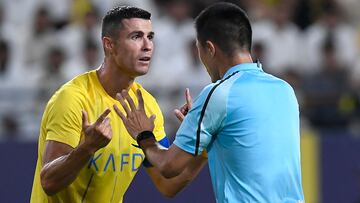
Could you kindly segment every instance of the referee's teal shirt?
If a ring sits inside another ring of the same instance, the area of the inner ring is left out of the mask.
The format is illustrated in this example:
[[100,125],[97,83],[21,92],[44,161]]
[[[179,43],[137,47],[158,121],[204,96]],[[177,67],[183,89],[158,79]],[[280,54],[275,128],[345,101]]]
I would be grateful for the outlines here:
[[304,201],[301,179],[300,156],[299,113],[299,107],[292,87],[284,81],[264,72],[259,63],[238,64],[228,70],[222,79],[205,87],[193,104],[192,108],[186,116],[177,133],[174,144],[183,150],[197,156],[207,149],[210,172],[214,191],[217,202],[222,203],[228,202],[235,203],[299,203]]

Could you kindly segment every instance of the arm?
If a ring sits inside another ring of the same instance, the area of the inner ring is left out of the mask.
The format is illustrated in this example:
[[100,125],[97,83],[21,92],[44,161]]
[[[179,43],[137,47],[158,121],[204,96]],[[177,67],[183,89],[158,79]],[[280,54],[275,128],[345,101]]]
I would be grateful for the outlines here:
[[190,168],[195,166],[190,166],[200,160],[200,159],[184,151],[175,145],[171,145],[169,149],[163,149],[161,146],[160,148],[154,137],[150,137],[139,142],[139,145],[143,151],[148,161],[154,165],[165,178],[173,178],[180,175],[186,168]]
[[54,141],[46,141],[45,146],[43,160],[43,167],[40,174],[41,182],[44,191],[49,195],[53,195],[66,187],[74,181],[78,174],[97,150],[105,146],[110,142],[112,135],[110,124],[110,119],[106,116],[111,112],[108,108],[97,120],[94,124],[90,125],[88,123],[88,118],[87,113],[83,110],[83,131],[85,135],[85,141],[75,148],[65,144]]
[[[127,115],[126,117],[115,104],[114,107],[115,110],[122,120],[129,133],[133,138],[137,140],[140,147],[144,152],[147,158],[159,171],[164,177],[168,178],[172,178],[178,175],[183,172],[186,167],[191,165],[190,163],[197,158],[179,148],[175,145],[173,145],[168,149],[163,148],[157,143],[155,138],[151,131],[154,129],[154,121],[155,117],[153,114],[149,119],[147,116],[144,109],[144,102],[140,91],[138,89],[137,94],[139,105],[137,109],[133,101],[126,91],[122,91],[122,95],[117,93],[117,98],[123,107]],[[138,140],[138,135],[143,132],[147,131],[148,135],[147,139]],[[125,97],[130,106],[131,110],[129,108],[122,97]]]
[[173,197],[191,182],[198,174],[207,162],[207,158],[202,156],[197,156],[189,165],[189,166],[184,169],[182,173],[177,176],[173,178],[168,179],[162,176],[160,172],[156,167],[152,167],[146,168],[146,170],[156,187],[160,192],[162,194],[167,197]]

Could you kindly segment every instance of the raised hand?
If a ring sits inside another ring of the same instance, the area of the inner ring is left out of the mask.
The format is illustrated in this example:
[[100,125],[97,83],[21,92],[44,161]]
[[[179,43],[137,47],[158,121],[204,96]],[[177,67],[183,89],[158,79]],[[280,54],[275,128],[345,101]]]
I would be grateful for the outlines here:
[[[140,90],[137,90],[137,96],[139,104],[137,108],[130,96],[126,90],[124,90],[120,93],[117,93],[116,97],[124,109],[126,113],[126,117],[115,104],[114,106],[113,106],[116,112],[122,120],[127,130],[132,137],[135,141],[138,135],[138,134],[144,131],[153,131],[154,127],[155,114],[149,117],[146,114],[144,106],[144,101]],[[129,108],[125,101],[126,100],[130,106],[130,110]]]
[[183,106],[178,109],[175,109],[174,112],[175,116],[182,122],[190,109],[192,108],[192,98],[190,94],[189,88],[186,88],[185,93],[186,102]]
[[85,133],[85,138],[84,145],[86,145],[90,151],[94,153],[95,152],[99,149],[104,147],[111,141],[112,137],[112,129],[110,123],[110,118],[106,116],[112,111],[110,109],[106,109],[99,117],[96,121],[96,122],[90,125],[88,120],[88,116],[87,112],[83,110],[82,113],[82,128],[84,135]]

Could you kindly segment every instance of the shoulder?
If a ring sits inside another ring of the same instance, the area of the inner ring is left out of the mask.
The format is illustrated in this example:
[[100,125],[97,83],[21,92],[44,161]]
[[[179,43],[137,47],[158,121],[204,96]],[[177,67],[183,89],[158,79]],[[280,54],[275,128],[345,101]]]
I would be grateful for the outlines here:
[[194,101],[193,108],[194,110],[198,109],[199,113],[202,111],[206,111],[208,112],[209,110],[214,113],[219,113],[224,111],[225,109],[228,97],[228,83],[227,85],[225,80],[224,82],[220,80],[216,82],[208,85],[203,89],[197,98],[196,97]]
[[52,106],[56,104],[61,106],[64,107],[75,104],[80,104],[81,102],[82,101],[86,99],[87,87],[90,85],[88,85],[90,78],[89,79],[89,74],[88,72],[81,75],[80,75],[69,81],[59,88],[50,99],[48,103],[48,106]]
[[242,74],[238,73],[234,73],[225,78],[221,80],[219,80],[206,86],[202,91],[199,96],[199,98],[203,99],[206,103],[206,100],[211,100],[212,103],[216,103],[216,104],[221,106],[222,102],[226,102],[230,92],[230,90],[234,83],[239,77]]
[[286,81],[280,78],[273,76],[272,76],[274,80],[278,85],[279,86],[285,89],[290,92],[294,92],[294,90],[292,86]]

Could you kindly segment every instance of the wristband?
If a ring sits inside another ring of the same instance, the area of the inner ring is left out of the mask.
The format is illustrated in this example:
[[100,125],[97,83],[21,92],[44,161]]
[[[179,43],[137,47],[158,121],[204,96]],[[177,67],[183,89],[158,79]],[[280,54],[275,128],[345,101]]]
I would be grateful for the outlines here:
[[154,134],[150,131],[144,131],[140,133],[139,133],[136,139],[139,146],[140,146],[140,142],[145,139],[152,138],[156,139],[155,138]]

